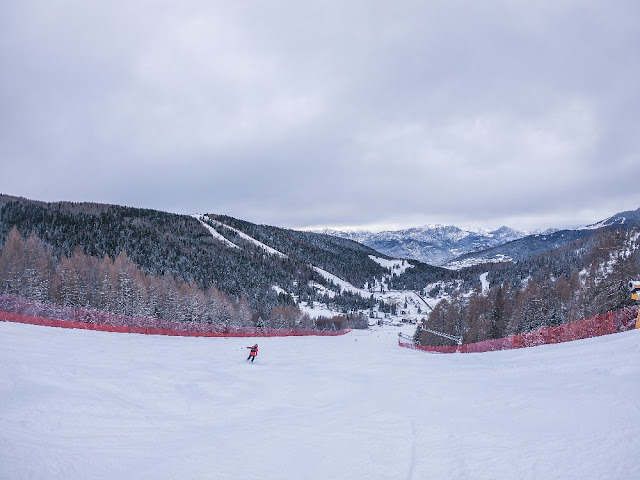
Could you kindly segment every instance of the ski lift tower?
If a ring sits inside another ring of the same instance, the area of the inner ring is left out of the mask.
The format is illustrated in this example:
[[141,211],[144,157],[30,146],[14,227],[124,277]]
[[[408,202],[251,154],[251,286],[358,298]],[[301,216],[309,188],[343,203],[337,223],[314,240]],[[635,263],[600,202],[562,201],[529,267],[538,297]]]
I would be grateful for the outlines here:
[[[630,281],[628,285],[628,287],[631,292],[631,298],[636,301],[640,301],[640,281]],[[639,309],[636,325],[635,329],[640,329],[640,311]]]
[[[462,340],[463,340],[462,336],[457,336],[434,330],[423,326],[422,322],[418,322],[417,329],[421,331],[426,331],[433,334],[453,341],[457,343],[457,345],[462,345]],[[400,334],[398,335],[403,338],[409,338]]]
[[462,345],[462,336],[457,336],[437,331],[424,327],[423,326],[420,330],[425,331],[450,340],[455,341],[458,345]]

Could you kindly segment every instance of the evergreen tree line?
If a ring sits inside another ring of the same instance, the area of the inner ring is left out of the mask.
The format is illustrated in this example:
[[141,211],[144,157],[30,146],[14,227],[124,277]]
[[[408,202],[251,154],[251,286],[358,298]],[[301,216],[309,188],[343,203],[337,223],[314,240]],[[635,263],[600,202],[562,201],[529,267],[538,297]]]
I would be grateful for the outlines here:
[[[429,315],[426,326],[434,330],[463,337],[464,344],[490,339],[495,339],[544,327],[563,324],[633,305],[627,286],[629,281],[640,278],[640,232],[636,229],[603,229],[594,236],[579,240],[562,248],[516,264],[501,264],[477,266],[464,272],[468,284],[470,277],[476,278],[475,289],[469,294],[464,294],[464,289],[456,290],[449,299],[441,301]],[[417,332],[417,338],[421,343],[433,345],[445,345],[447,341],[428,332]],[[479,274],[488,271],[489,289],[483,292],[478,280]]]
[[272,286],[279,285],[286,289],[296,278],[292,272],[300,272],[299,276],[311,275],[290,260],[277,258],[263,258],[263,252],[251,248],[244,250],[228,248],[206,231],[195,218],[145,209],[83,203],[75,204],[66,202],[47,204],[19,199],[13,199],[0,204],[0,244],[4,243],[11,228],[16,225],[25,239],[33,232],[51,248],[56,258],[71,257],[78,247],[88,256],[102,258],[106,255],[114,260],[123,250],[139,269],[156,277],[168,275],[187,283],[194,283],[204,292],[212,286],[238,300],[246,295],[253,310],[266,317],[272,308],[280,304]]
[[0,293],[22,297],[40,302],[72,307],[92,309],[132,317],[148,317],[181,322],[200,322],[237,328],[250,327],[279,328],[315,328],[338,329],[356,326],[362,319],[356,315],[352,318],[343,317],[312,319],[292,305],[275,306],[265,318],[256,314],[250,307],[246,296],[237,301],[213,286],[203,291],[195,282],[183,282],[169,274],[156,276],[143,272],[123,251],[113,260],[107,255],[100,259],[86,254],[77,247],[69,257],[65,256],[58,260],[50,247],[32,233],[25,241],[15,226],[9,234],[4,246],[0,252]]
[[[356,285],[363,285],[389,272],[369,258],[374,251],[355,242],[323,235],[252,224],[228,217],[215,217],[284,253],[286,257],[267,254],[262,248],[242,238],[230,229],[216,226],[216,230],[241,248],[233,248],[211,235],[196,218],[146,209],[87,203],[45,203],[0,195],[0,247],[6,242],[11,229],[16,226],[23,237],[27,238],[33,233],[51,248],[54,257],[60,262],[65,258],[72,258],[78,249],[87,256],[102,259],[106,256],[114,260],[124,251],[140,271],[155,278],[174,278],[177,282],[195,286],[204,293],[212,287],[224,293],[237,303],[245,298],[256,317],[268,319],[274,307],[295,306],[295,298],[321,301],[322,297],[310,284],[318,284],[337,293],[334,302],[343,313],[352,310],[353,299],[341,296],[340,288],[311,268],[313,264]],[[274,286],[289,293],[280,295]]]

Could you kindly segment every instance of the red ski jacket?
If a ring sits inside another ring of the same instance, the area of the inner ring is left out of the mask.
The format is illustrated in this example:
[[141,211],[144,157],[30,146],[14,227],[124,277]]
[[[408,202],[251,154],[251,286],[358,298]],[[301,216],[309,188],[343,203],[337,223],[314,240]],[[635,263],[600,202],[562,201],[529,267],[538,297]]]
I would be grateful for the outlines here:
[[258,349],[257,344],[256,346],[246,347],[252,350],[250,350],[250,355],[252,356],[256,356],[258,352]]

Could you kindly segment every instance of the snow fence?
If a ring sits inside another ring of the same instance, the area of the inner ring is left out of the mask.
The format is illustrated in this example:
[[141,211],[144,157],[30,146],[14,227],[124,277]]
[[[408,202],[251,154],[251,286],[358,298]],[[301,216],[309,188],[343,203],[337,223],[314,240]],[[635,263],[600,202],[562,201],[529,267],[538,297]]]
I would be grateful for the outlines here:
[[129,316],[119,315],[87,309],[67,307],[32,301],[10,295],[0,295],[0,321],[65,328],[70,328],[123,333],[132,333],[154,335],[213,337],[273,337],[296,336],[336,336],[348,333],[351,329],[341,330],[326,330],[295,328],[242,328],[218,325],[195,321],[191,322],[174,322],[148,317]]
[[635,306],[617,311],[598,315],[573,322],[550,327],[544,327],[537,330],[498,339],[489,340],[468,344],[449,346],[440,346],[418,345],[400,340],[398,344],[402,347],[436,353],[469,353],[521,348],[565,342],[594,337],[631,330],[635,328],[639,306]]

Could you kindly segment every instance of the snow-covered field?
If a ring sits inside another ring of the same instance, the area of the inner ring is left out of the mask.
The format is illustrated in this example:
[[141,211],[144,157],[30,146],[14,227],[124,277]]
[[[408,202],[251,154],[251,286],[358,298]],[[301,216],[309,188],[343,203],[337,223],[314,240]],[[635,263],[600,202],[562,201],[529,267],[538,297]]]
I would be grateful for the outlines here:
[[259,338],[260,352],[256,365],[245,362],[251,339],[184,338],[69,330],[0,322],[0,478],[4,480],[41,479],[334,479],[640,479],[640,330],[570,343],[519,350],[476,354],[434,355],[397,347],[397,329],[389,327],[334,337]]

